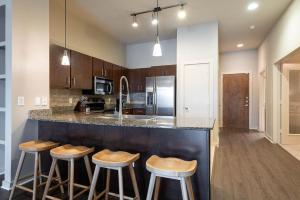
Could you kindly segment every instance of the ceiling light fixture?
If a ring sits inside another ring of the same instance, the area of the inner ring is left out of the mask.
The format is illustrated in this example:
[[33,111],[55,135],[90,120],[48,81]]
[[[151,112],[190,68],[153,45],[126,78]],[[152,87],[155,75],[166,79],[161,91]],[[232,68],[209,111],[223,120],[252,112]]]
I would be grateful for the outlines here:
[[163,7],[159,7],[159,6],[156,7],[151,10],[147,10],[139,12],[136,12],[129,15],[132,16],[134,20],[134,22],[132,24],[133,27],[137,27],[138,25],[136,21],[136,17],[139,15],[148,14],[148,13],[152,13],[152,19],[151,23],[154,25],[157,25],[159,22],[157,15],[158,13],[159,12],[167,9],[179,7],[181,8],[178,12],[178,18],[181,19],[185,18],[186,16],[186,12],[184,8],[184,6],[187,4],[185,3],[180,3],[182,4],[177,4]]
[[244,44],[242,43],[240,43],[236,45],[238,46],[236,47],[240,48],[244,47]]
[[[155,42],[153,50],[153,55],[154,57],[158,57],[162,56],[162,52],[159,38],[159,26],[157,22],[156,27],[156,35]],[[156,18],[158,21],[159,14],[158,10],[156,13]],[[157,1],[157,9],[158,7],[158,0]]]
[[67,40],[67,4],[66,0],[65,1],[65,47],[62,59],[61,60],[61,65],[66,66],[70,66],[70,60],[68,55],[68,51],[66,46]]
[[157,25],[159,22],[157,18],[157,16],[158,12],[153,12],[152,15],[152,23],[151,21],[152,25]]
[[184,19],[186,16],[186,12],[184,8],[184,6],[182,3],[180,10],[178,12],[178,18],[180,19]]
[[254,30],[256,28],[255,25],[251,25],[249,28],[249,29]]
[[250,3],[249,3],[247,8],[249,11],[253,11],[257,9],[259,6],[260,5],[256,2],[252,2]]
[[133,19],[132,27],[137,28],[138,26],[136,15],[135,16],[134,14]]

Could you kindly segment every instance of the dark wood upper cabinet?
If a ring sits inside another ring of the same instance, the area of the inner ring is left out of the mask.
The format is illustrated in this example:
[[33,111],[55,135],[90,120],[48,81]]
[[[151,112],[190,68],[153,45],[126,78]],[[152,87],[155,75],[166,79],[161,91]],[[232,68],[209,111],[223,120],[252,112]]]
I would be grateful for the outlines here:
[[93,76],[95,76],[102,77],[103,73],[104,61],[100,59],[94,58],[92,58],[93,66]]
[[145,92],[146,80],[146,78],[148,70],[145,68],[142,68],[138,69],[130,69],[128,74],[130,87],[130,92]]
[[[70,66],[65,66],[61,65],[61,60],[64,52],[64,48],[56,45],[51,45],[50,48],[50,87],[53,88],[70,88],[70,75],[71,69],[70,71]],[[70,51],[69,54],[70,56]]]
[[113,74],[114,88],[114,92],[115,94],[119,94],[120,80],[120,79],[122,75],[122,67],[121,67],[117,65],[113,65]]
[[75,51],[71,51],[71,88],[76,89],[92,89],[92,78],[93,76],[92,71],[93,73],[92,64],[92,57],[86,55]]
[[103,77],[109,79],[113,79],[113,64],[110,63],[97,58],[93,58],[93,76]]
[[152,76],[176,76],[176,65],[167,65],[163,66],[154,66],[149,69],[151,69],[150,72]]

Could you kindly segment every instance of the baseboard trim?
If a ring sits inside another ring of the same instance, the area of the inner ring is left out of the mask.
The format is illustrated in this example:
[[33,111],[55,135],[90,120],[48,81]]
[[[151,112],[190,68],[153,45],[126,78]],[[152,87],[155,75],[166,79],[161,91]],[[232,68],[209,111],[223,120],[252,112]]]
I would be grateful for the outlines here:
[[271,140],[273,139],[269,138],[264,132],[264,137],[270,142],[273,144],[275,144],[275,142]]

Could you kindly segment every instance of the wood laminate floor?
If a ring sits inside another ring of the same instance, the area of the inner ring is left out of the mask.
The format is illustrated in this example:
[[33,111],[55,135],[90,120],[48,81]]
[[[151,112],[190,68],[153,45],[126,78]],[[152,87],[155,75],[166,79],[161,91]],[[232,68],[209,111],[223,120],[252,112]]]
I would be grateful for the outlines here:
[[220,136],[220,146],[215,152],[215,157],[212,178],[212,199],[215,200],[300,200],[300,162],[295,158],[289,154],[278,145],[273,144],[264,138],[263,134],[252,131],[246,131],[234,129],[222,129]]

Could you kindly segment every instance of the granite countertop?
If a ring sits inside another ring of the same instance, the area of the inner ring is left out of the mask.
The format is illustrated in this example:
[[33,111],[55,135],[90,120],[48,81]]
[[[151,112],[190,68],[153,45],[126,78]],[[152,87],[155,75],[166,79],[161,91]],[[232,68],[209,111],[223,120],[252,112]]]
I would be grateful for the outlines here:
[[127,116],[125,114],[123,119],[120,119],[112,115],[93,113],[88,114],[70,111],[59,112],[55,112],[50,109],[46,109],[44,110],[36,110],[30,111],[29,115],[29,119],[39,121],[59,122],[72,123],[82,124],[101,125],[116,126],[133,127],[156,128],[186,129],[212,129],[214,125],[214,119],[206,118],[179,118],[173,117],[151,116],[138,116],[148,118],[146,119],[138,119],[126,118]]

